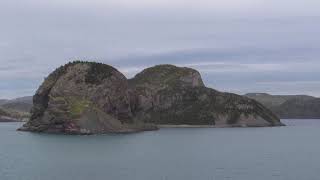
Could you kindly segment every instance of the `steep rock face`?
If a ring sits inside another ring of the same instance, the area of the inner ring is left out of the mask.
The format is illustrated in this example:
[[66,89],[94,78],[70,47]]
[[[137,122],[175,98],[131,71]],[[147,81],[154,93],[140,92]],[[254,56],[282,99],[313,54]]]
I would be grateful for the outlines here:
[[134,108],[134,113],[136,118],[150,123],[178,125],[184,124],[191,125],[214,125],[218,127],[233,126],[277,126],[282,124],[278,118],[270,111],[259,103],[254,100],[237,95],[228,93],[222,93],[204,86],[203,82],[199,73],[195,70],[188,68],[181,68],[170,65],[162,65],[149,68],[138,74],[134,78],[129,80],[131,92],[131,103]]
[[19,130],[37,131],[42,132],[56,132],[82,134],[116,132],[126,132],[153,129],[153,126],[148,127],[142,123],[133,121],[128,90],[128,85],[126,77],[114,68],[104,64],[94,63],[74,62],[59,68],[51,74],[49,76],[37,91],[33,99],[32,115],[30,121]]

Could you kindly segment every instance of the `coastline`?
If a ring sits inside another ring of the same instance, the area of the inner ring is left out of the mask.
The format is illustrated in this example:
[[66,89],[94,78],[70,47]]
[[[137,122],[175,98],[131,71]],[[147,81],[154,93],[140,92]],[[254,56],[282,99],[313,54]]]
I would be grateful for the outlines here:
[[176,125],[165,124],[161,125],[157,125],[158,128],[217,128],[217,126],[211,125],[186,125],[188,124],[180,125]]
[[188,124],[180,125],[176,125],[165,124],[161,125],[157,125],[158,128],[249,128],[266,127],[271,127],[286,126],[283,124],[281,124],[273,126],[268,126],[256,124],[257,125],[248,125],[242,124],[224,125],[186,125]]

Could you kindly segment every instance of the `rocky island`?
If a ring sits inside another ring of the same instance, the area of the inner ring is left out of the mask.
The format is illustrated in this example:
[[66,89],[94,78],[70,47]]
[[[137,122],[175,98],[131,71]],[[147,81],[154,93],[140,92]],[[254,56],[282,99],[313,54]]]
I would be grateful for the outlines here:
[[132,79],[128,79],[116,69],[108,65],[100,63],[76,61],[65,65],[57,69],[47,77],[34,96],[30,120],[19,129],[24,131],[75,134],[119,133],[156,130],[159,125],[203,125],[215,127],[252,127],[279,126],[283,125],[277,116],[255,100],[234,94],[224,93],[205,87],[199,72],[190,68],[178,67],[171,65],[159,65],[144,70]]

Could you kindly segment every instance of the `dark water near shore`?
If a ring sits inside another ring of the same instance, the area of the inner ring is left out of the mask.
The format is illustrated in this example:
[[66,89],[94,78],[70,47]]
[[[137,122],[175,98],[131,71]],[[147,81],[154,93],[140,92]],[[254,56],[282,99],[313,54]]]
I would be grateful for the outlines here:
[[70,136],[59,135],[37,134],[14,131],[22,123],[0,123],[0,180],[7,180],[139,180],[266,180],[319,180],[320,166],[320,120],[283,120],[288,126],[284,127],[264,128],[247,128],[203,129],[199,128],[183,129],[162,129],[157,131],[123,135]]

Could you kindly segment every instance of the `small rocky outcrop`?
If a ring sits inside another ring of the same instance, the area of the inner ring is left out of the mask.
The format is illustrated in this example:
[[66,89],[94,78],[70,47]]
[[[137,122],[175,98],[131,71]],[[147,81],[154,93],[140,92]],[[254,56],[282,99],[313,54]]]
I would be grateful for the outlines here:
[[200,73],[193,69],[177,67],[172,65],[160,65],[146,69],[129,80],[115,68],[101,63],[81,62],[73,62],[59,68],[49,75],[37,91],[33,98],[33,106],[31,120],[18,130],[74,134],[108,133],[123,132],[132,132],[158,129],[154,124],[187,125],[210,125],[218,127],[241,126],[273,126],[282,125],[279,119],[270,111],[254,100],[233,94],[219,92],[204,86]]

